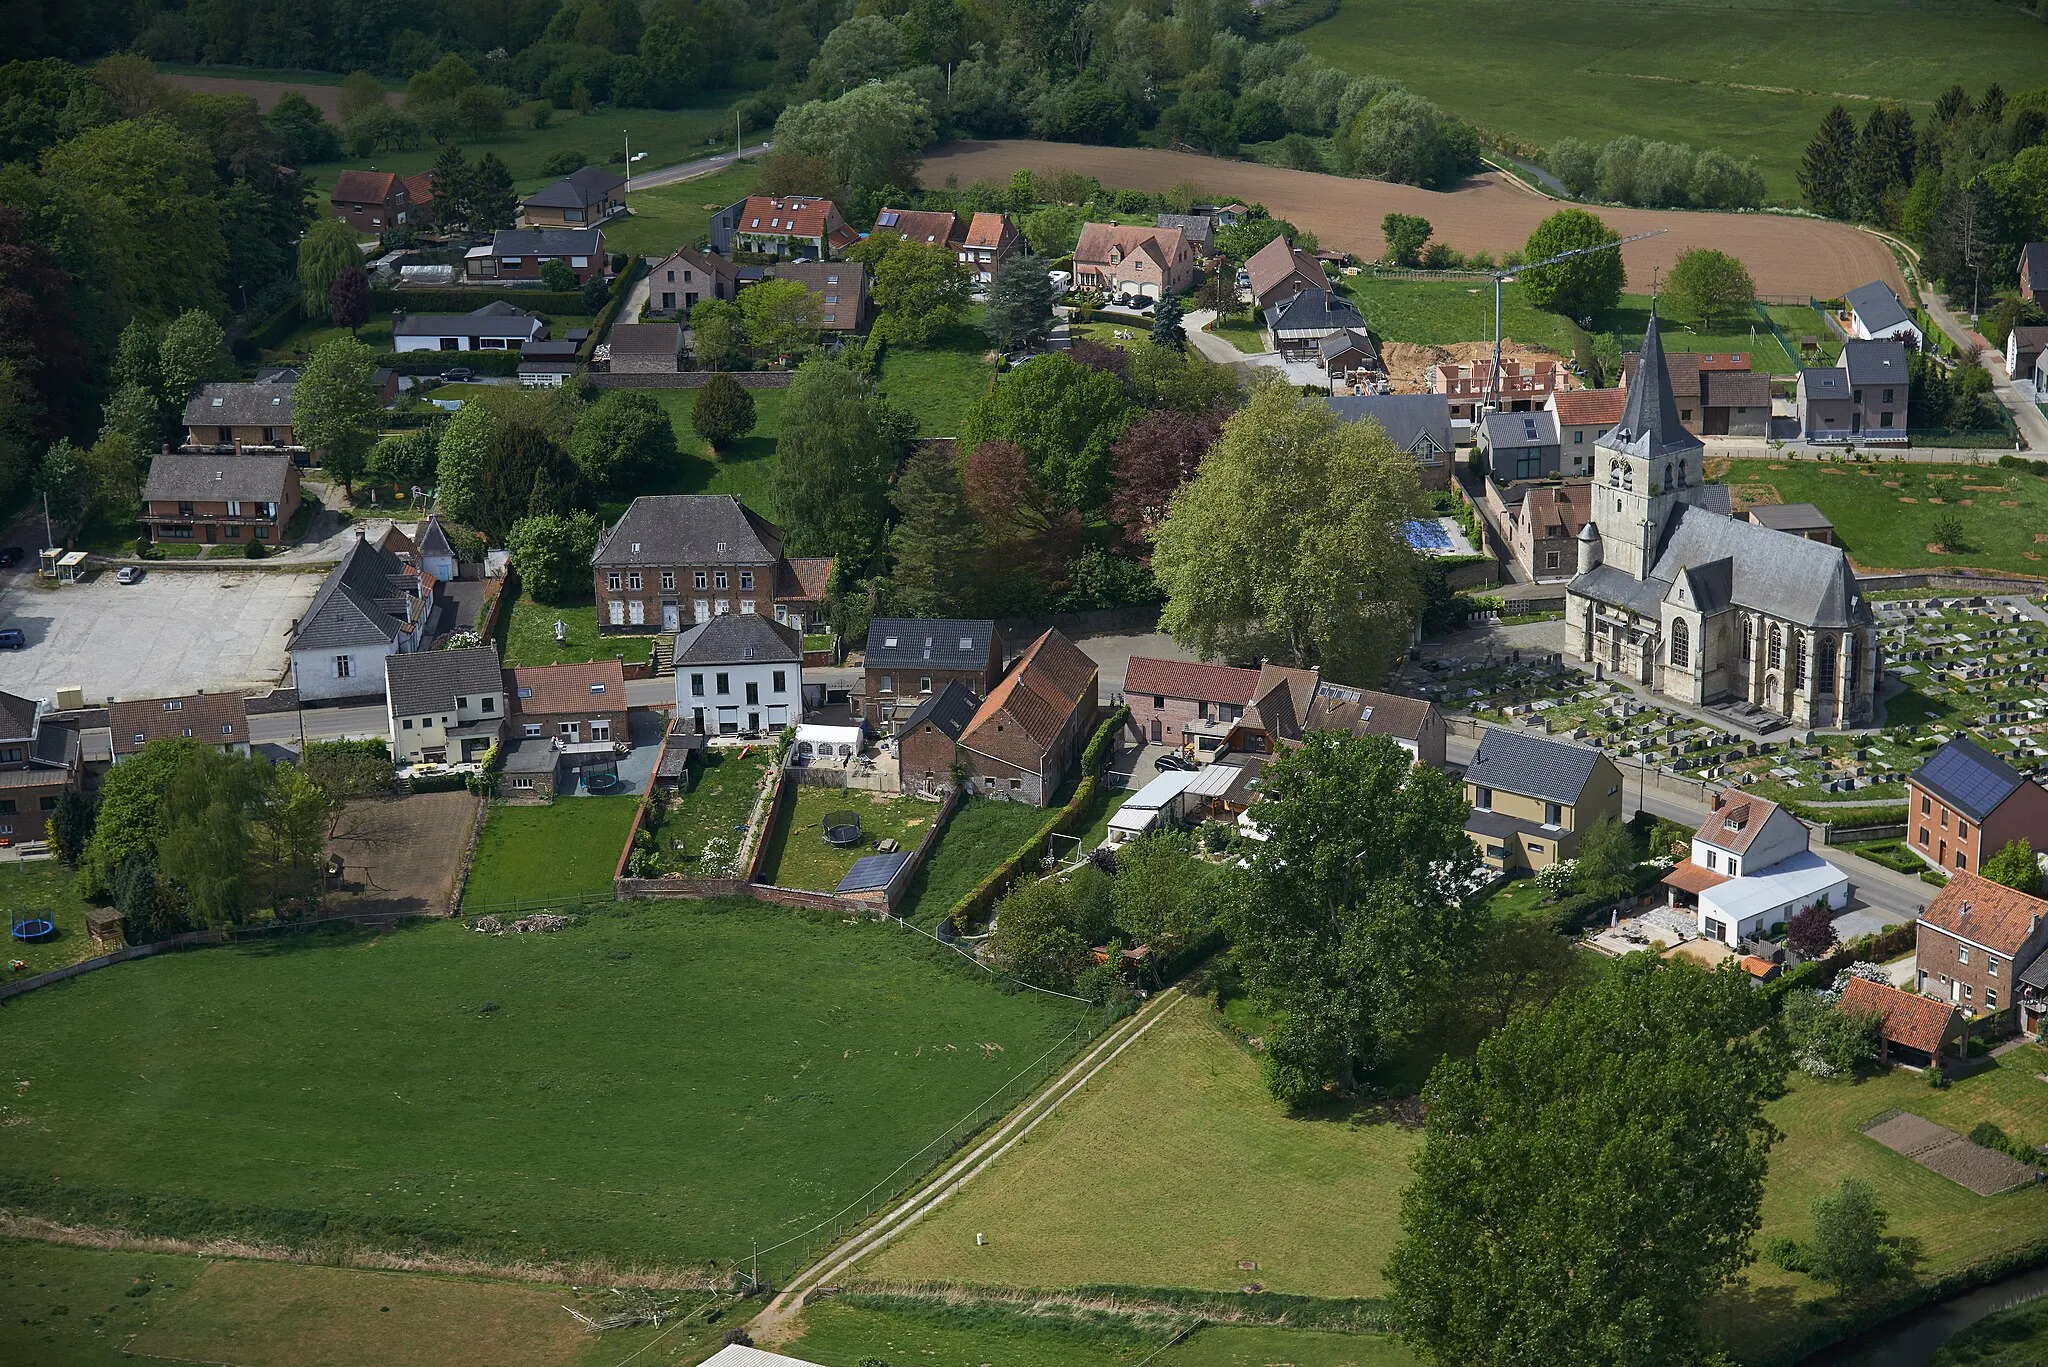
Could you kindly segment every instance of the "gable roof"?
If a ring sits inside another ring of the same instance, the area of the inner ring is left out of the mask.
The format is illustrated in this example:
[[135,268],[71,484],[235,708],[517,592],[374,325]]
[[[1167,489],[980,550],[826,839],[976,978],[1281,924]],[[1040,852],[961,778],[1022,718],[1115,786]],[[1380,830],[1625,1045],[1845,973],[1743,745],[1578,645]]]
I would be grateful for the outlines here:
[[2037,291],[2048,290],[2048,243],[2031,242],[2023,245],[2020,257],[2020,266],[2033,289]]
[[1696,829],[1694,838],[1717,848],[1739,854],[1745,854],[1758,835],[1781,809],[1775,802],[1731,789],[1718,796],[1716,809],[1709,812]]
[[[291,457],[285,454],[197,454],[163,453],[153,457],[142,494],[144,501],[241,501],[282,503],[293,468]],[[289,418],[274,421],[288,424]]]
[[676,666],[692,665],[802,663],[802,640],[796,631],[759,613],[719,614],[678,634],[674,658]]
[[1266,324],[1274,330],[1327,332],[1344,329],[1365,330],[1365,320],[1351,301],[1329,289],[1308,289],[1265,310]]
[[1246,706],[1252,702],[1260,677],[1259,671],[1235,667],[1139,656],[1133,656],[1128,663],[1124,686],[1125,695],[1153,695]]
[[959,244],[965,247],[994,250],[1001,247],[1006,237],[1014,241],[1017,231],[1006,213],[982,211],[974,213]]
[[544,326],[539,318],[501,299],[465,313],[453,314],[424,313],[395,315],[393,321],[394,336],[435,336],[450,332],[465,334],[474,331],[476,335],[530,337]]
[[784,536],[778,527],[751,511],[732,495],[651,495],[636,497],[617,523],[605,533],[593,558],[594,566],[665,565],[774,565],[780,558]]
[[866,265],[858,262],[831,261],[827,262],[783,262],[770,266],[770,274],[775,278],[796,280],[821,301],[822,326],[842,330],[857,330],[868,289]]
[[1913,323],[1912,316],[1889,285],[1881,281],[1874,281],[1849,291],[1844,296],[1845,302],[1866,331],[1880,332],[1903,323]]
[[1322,360],[1326,363],[1349,351],[1357,350],[1375,363],[1378,359],[1377,349],[1367,333],[1351,328],[1327,335],[1319,340],[1318,349]]
[[36,701],[0,690],[0,735],[8,739],[26,739],[35,733],[39,706]]
[[248,383],[232,382],[212,382],[201,385],[186,405],[183,417],[185,426],[289,426],[292,422],[293,392],[297,376],[294,372],[291,379],[279,378]]
[[1796,386],[1798,397],[1802,400],[1846,400],[1850,398],[1847,371],[1840,367],[1801,368],[1797,377]]
[[235,693],[199,694],[176,697],[112,702],[107,705],[107,727],[111,733],[115,756],[137,753],[151,739],[186,736],[211,745],[244,744],[250,741],[244,699]]
[[1874,1012],[1883,1017],[1883,1036],[1888,1042],[1933,1055],[1940,1049],[1948,1032],[1955,1009],[1951,1004],[1934,998],[1905,992],[1889,985],[1851,976],[1844,981],[1838,1004],[1845,1011]]
[[2016,955],[2033,933],[2041,916],[2048,913],[2048,903],[1964,870],[1956,870],[1919,919],[1921,923],[2009,956]]
[[1546,410],[1534,410],[1522,412],[1496,412],[1485,415],[1482,421],[1482,436],[1489,450],[1561,445],[1561,438],[1556,415]]
[[1417,741],[1431,728],[1432,718],[1439,710],[1430,700],[1324,682],[1320,684],[1304,729],[1345,729],[1356,735],[1382,734]]
[[782,560],[777,566],[774,594],[777,599],[821,603],[828,594],[832,574],[836,562],[834,557],[795,557]]
[[1086,223],[1082,229],[1072,256],[1076,265],[1108,265],[1113,250],[1125,257],[1144,250],[1164,267],[1186,249],[1187,235],[1179,228],[1138,225]]
[[430,513],[425,522],[419,526],[415,547],[421,557],[429,557],[455,559],[455,552],[442,527],[438,513]]
[[1271,290],[1282,285],[1290,274],[1297,273],[1302,276],[1302,289],[1329,290],[1328,278],[1316,258],[1296,247],[1282,235],[1274,238],[1245,261],[1244,267],[1254,298],[1262,298]]
[[392,173],[361,170],[346,170],[338,174],[335,186],[330,195],[330,203],[367,204],[380,204],[388,201],[400,183],[399,178]]
[[626,683],[621,662],[614,659],[583,663],[514,667],[504,670],[504,688],[508,713],[537,715],[599,711],[623,711],[627,709]]
[[1184,233],[1191,244],[1199,244],[1207,248],[1213,242],[1215,219],[1211,214],[1180,214],[1162,213],[1155,216],[1155,225],[1161,228],[1177,229]]
[[612,356],[632,356],[673,357],[679,355],[682,347],[682,328],[676,322],[616,323],[608,334]]
[[1553,391],[1548,403],[1561,425],[1610,427],[1618,422],[1626,404],[1627,390],[1621,387],[1598,389]]
[[530,206],[570,208],[586,208],[607,198],[624,186],[624,178],[603,168],[588,165],[526,197],[524,203]]
[[1811,503],[1755,504],[1748,509],[1748,516],[1751,521],[1779,531],[1833,530],[1833,523]]
[[[1279,729],[1297,737],[1314,702],[1320,683],[1319,670],[1282,666],[1268,663],[1261,666],[1253,691],[1254,705],[1263,715],[1262,719],[1269,730]],[[1276,711],[1283,697],[1286,716],[1282,718]]]
[[1909,382],[1905,342],[1894,339],[1879,341],[1849,341],[1844,343],[1840,361],[1851,385],[1887,385],[1906,386]]
[[1427,439],[1436,452],[1448,452],[1454,447],[1448,398],[1442,393],[1332,396],[1325,400],[1332,411],[1347,422],[1376,421],[1397,447],[1412,453]]
[[1467,783],[1515,794],[1563,803],[1577,803],[1602,755],[1590,748],[1504,728],[1487,727],[1473,761],[1464,776]]
[[1576,537],[1592,518],[1592,491],[1585,485],[1538,485],[1530,488],[1521,503],[1521,516],[1525,526],[1540,529],[1536,535]]
[[786,236],[825,240],[836,238],[835,224],[838,214],[837,205],[831,200],[804,196],[751,196],[743,202],[735,227],[738,232],[756,236]]
[[1746,371],[1714,371],[1701,372],[1701,404],[1705,407],[1768,407],[1770,402],[1770,375]]
[[458,649],[394,653],[385,657],[386,692],[391,715],[401,718],[454,710],[457,698],[501,694],[504,688],[503,673],[495,646],[489,644]]
[[597,228],[551,228],[499,229],[494,231],[491,244],[491,254],[496,257],[513,256],[596,256],[600,254],[603,232]]
[[1041,764],[1076,711],[1094,706],[1097,676],[1096,665],[1057,629],[1048,629],[1027,648],[1007,675],[990,692],[964,732],[961,742],[978,751],[1023,767]]
[[392,553],[358,537],[323,582],[293,632],[289,649],[295,651],[353,645],[390,643],[416,623],[430,596],[431,578],[412,569]]
[[[1680,504],[1674,508],[1651,572],[1641,580],[1611,565],[1600,565],[1573,580],[1572,592],[1622,606],[1645,616],[1659,616],[1659,605],[1683,571],[1701,571],[1728,560],[1726,601],[1809,628],[1842,629],[1867,620],[1870,612],[1842,548],[1728,516],[1709,505]],[[1702,494],[1718,486],[1705,486],[1696,491]]]
[[403,178],[402,183],[413,206],[423,208],[431,206],[435,199],[431,173],[420,173]]
[[1674,455],[1689,454],[1703,448],[1703,442],[1683,427],[1677,414],[1676,395],[1662,345],[1660,323],[1653,306],[1641,351],[1641,361],[1626,394],[1623,412],[1615,427],[1598,438],[1598,447],[1649,460],[1661,460]]
[[1909,777],[1909,782],[1926,790],[1949,806],[1980,824],[2029,780],[1999,758],[1966,737],[1958,735],[1939,748]]
[[911,241],[946,246],[956,245],[962,231],[962,226],[957,216],[950,211],[901,210],[885,207],[876,214],[875,234],[893,233]]
[[917,707],[901,724],[901,734],[908,736],[926,724],[933,725],[953,740],[959,740],[973,720],[979,705],[972,691],[958,680],[949,680],[943,688],[922,699]]
[[929,619],[873,619],[866,640],[865,662],[867,667],[925,667],[946,670],[976,670],[986,667],[996,631],[993,620]]

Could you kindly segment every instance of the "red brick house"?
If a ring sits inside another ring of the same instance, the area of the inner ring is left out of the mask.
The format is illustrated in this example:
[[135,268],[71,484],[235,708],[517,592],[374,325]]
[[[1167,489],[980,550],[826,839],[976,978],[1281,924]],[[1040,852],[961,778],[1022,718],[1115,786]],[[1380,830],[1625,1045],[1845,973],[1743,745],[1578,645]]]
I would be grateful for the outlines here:
[[505,669],[504,686],[511,740],[558,738],[567,743],[629,740],[628,706],[623,665],[615,659],[595,662]]
[[[415,181],[431,185],[426,176],[405,178],[386,172],[350,170],[340,173],[330,197],[331,216],[342,220],[364,236],[378,236],[394,228],[422,226],[413,199]],[[429,188],[428,203],[433,198]]]
[[738,206],[732,237],[733,251],[777,257],[802,255],[821,260],[850,248],[860,237],[846,222],[832,200],[801,196],[751,196]]
[[1164,295],[1181,294],[1192,284],[1196,266],[1186,235],[1180,229],[1098,223],[1084,224],[1073,254],[1074,285],[1079,289],[1099,291],[1106,298],[1157,300]]
[[111,702],[107,708],[107,723],[112,739],[112,759],[116,765],[136,755],[152,740],[171,737],[186,738],[235,754],[249,754],[250,740],[244,697],[233,693],[200,693],[177,697]]
[[2048,243],[2032,242],[2023,245],[2018,270],[2018,284],[2021,295],[2048,308]]
[[954,682],[961,684],[976,700],[990,695],[1003,673],[1004,644],[994,621],[985,620],[881,618],[871,621],[863,656],[863,687],[858,707],[869,725],[887,734],[902,717]]
[[494,280],[539,280],[542,266],[551,260],[563,261],[574,273],[579,287],[593,278],[606,278],[607,265],[603,232],[596,228],[533,228],[496,230],[489,245],[470,249],[464,260],[465,277],[472,283]]
[[958,745],[978,710],[979,702],[973,690],[954,679],[922,699],[904,721],[897,741],[900,792],[939,795],[952,783],[951,772],[959,760]]
[[2048,948],[2048,903],[1967,872],[1958,871],[1918,920],[1915,965],[1919,990],[1961,1009],[1966,1015],[2015,1023],[2022,992],[2018,979]]
[[649,300],[644,314],[665,317],[685,317],[702,299],[732,300],[737,292],[737,270],[730,260],[717,254],[686,247],[654,262],[649,271]]
[[1027,244],[1007,212],[977,212],[972,217],[959,244],[958,259],[970,271],[977,285],[986,286],[992,282],[995,271],[1002,263],[1027,251]]
[[618,523],[603,534],[592,564],[600,633],[674,633],[718,615],[759,613],[800,631],[820,616],[833,564],[830,558],[785,558],[782,531],[729,495],[652,495],[635,498]]
[[973,792],[981,796],[1047,807],[1073,772],[1092,732],[1096,712],[1098,675],[1095,664],[1057,630],[1048,630],[1030,645],[978,709],[959,739],[960,750]]
[[1936,751],[1908,779],[1908,845],[1920,857],[1939,869],[1981,871],[1984,862],[2012,839],[2027,839],[2037,852],[2048,852],[2048,792],[1966,737],[1956,737]]
[[166,452],[153,457],[142,493],[140,520],[152,542],[228,544],[255,542],[274,548],[283,542],[287,527],[300,505],[300,474],[292,457],[284,452],[219,454]]
[[1180,747],[1191,744],[1196,722],[1225,723],[1237,721],[1251,704],[1260,679],[1259,670],[1135,656],[1129,662],[1123,691],[1133,719],[1149,742]]
[[964,234],[964,227],[952,211],[931,211],[901,210],[884,207],[877,214],[874,236],[897,235],[909,241],[954,248]]
[[45,839],[49,817],[63,793],[78,781],[80,770],[80,739],[77,729],[48,720],[46,704],[0,691],[0,845],[15,846]]

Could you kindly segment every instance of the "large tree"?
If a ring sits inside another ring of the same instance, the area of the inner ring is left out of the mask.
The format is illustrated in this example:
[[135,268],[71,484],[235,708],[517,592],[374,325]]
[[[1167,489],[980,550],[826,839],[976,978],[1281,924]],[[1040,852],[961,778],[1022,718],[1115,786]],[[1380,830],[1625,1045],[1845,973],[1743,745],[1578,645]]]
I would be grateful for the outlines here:
[[689,324],[692,350],[699,368],[717,370],[730,369],[743,363],[748,342],[745,317],[738,304],[724,299],[704,298],[690,311]]
[[889,542],[893,558],[891,609],[913,618],[965,617],[976,590],[976,564],[982,541],[967,503],[957,459],[948,443],[930,442],[915,448],[890,496],[899,518]]
[[324,469],[352,492],[353,480],[361,474],[378,428],[379,396],[373,379],[375,355],[366,344],[338,336],[319,346],[292,392],[294,435],[318,456]]
[[1904,196],[1913,179],[1917,153],[1912,114],[1903,106],[1883,101],[1870,111],[1856,144],[1848,172],[1851,214],[1863,221],[1885,227],[1899,226]]
[[862,574],[881,546],[889,508],[889,481],[908,444],[910,424],[907,417],[880,400],[867,380],[834,360],[814,359],[801,365],[783,400],[774,499],[793,546],[805,553],[839,557],[848,574]]
[[1426,1001],[1426,986],[1465,957],[1483,921],[1483,908],[1471,893],[1478,856],[1462,828],[1468,811],[1457,785],[1383,736],[1352,737],[1338,732],[1313,732],[1268,765],[1252,815],[1265,835],[1244,877],[1235,881],[1225,902],[1226,926],[1249,993],[1278,1021],[1269,1039],[1264,1071],[1270,1091],[1289,1104],[1304,1104],[1332,1083],[1348,1088],[1376,1062],[1386,1041],[1409,1027]]
[[1184,832],[1160,830],[1118,847],[1112,897],[1117,926],[1135,940],[1154,949],[1154,963],[1198,942],[1215,929],[1217,890],[1223,876],[1219,868],[1200,858],[1192,838]]
[[[1609,247],[1548,265],[1525,267],[1518,276],[1524,295],[1534,307],[1574,318],[1586,317],[1609,311],[1618,305],[1625,279],[1625,268],[1620,249]],[[1544,219],[1526,241],[1523,258],[1536,262],[1571,251],[1600,247],[1620,241],[1619,236],[1593,213],[1578,209],[1564,209]]]
[[775,124],[774,139],[778,152],[817,157],[830,167],[839,188],[850,194],[887,187],[914,185],[922,148],[932,140],[935,130],[928,104],[906,81],[892,81],[858,85],[837,98],[793,105],[785,109]]
[[781,359],[814,345],[822,319],[821,297],[811,292],[800,280],[778,277],[755,284],[739,295],[738,308],[745,321],[745,334],[755,350],[766,359]]
[[971,278],[952,247],[942,243],[915,242],[891,233],[876,233],[849,254],[868,264],[872,274],[872,297],[880,312],[875,325],[875,334],[893,342],[918,346],[929,341],[935,333],[963,319],[971,298]]
[[1405,525],[1421,504],[1415,464],[1375,423],[1345,423],[1319,401],[1307,400],[1291,389],[1269,383],[1227,422],[1195,478],[1174,496],[1168,516],[1154,528],[1154,572],[1168,599],[1161,626],[1196,653],[1321,667],[1344,682],[1370,686],[1379,680],[1407,640],[1422,605],[1420,562],[1406,540]]
[[181,413],[196,390],[204,383],[232,378],[238,372],[219,323],[209,314],[196,308],[182,313],[167,327],[159,347],[157,372],[162,389],[162,401],[172,413]]
[[467,403],[445,424],[439,436],[436,473],[438,507],[446,517],[455,522],[476,525],[476,510],[484,466],[501,425],[493,409],[482,403]]
[[149,742],[142,750],[110,769],[101,784],[96,820],[80,861],[77,892],[84,901],[103,902],[113,893],[116,873],[125,860],[138,855],[153,861],[165,818],[165,794],[173,775],[187,755],[200,748],[195,740],[167,738]]
[[655,475],[675,462],[677,451],[674,430],[664,409],[645,391],[609,389],[580,414],[568,448],[590,490],[599,494],[627,491],[644,478]]
[[368,322],[373,310],[373,289],[367,273],[360,265],[344,270],[330,286],[328,297],[329,316],[336,325],[348,328],[352,337],[356,336],[361,326]]
[[1110,517],[1122,528],[1126,538],[1135,543],[1150,542],[1154,528],[1166,516],[1174,494],[1195,477],[1204,455],[1220,434],[1226,413],[1219,408],[1197,413],[1164,410],[1148,413],[1123,431],[1111,450],[1113,484],[1109,505]]
[[1025,451],[1035,472],[1061,508],[1089,512],[1103,507],[1110,487],[1110,449],[1134,414],[1123,387],[1114,376],[1080,364],[1064,354],[1052,353],[1002,374],[968,413],[959,436],[970,447],[989,440],[1010,440]]
[[1045,339],[1053,323],[1053,298],[1046,260],[1032,253],[1013,257],[997,266],[991,283],[989,305],[982,325],[998,349],[1010,351]]
[[506,546],[527,590],[536,599],[544,603],[566,603],[589,593],[591,559],[595,552],[601,525],[592,513],[579,512],[566,517],[550,514],[528,517],[513,525],[506,537]]
[[478,476],[470,521],[490,539],[500,543],[513,526],[526,517],[573,512],[582,499],[581,475],[574,461],[544,429],[524,420],[502,422],[491,434]]
[[116,317],[139,311],[166,318],[188,308],[218,309],[222,302],[219,287],[227,257],[216,171],[206,146],[160,118],[94,127],[51,149],[43,159],[42,174],[80,214],[92,243],[92,265],[98,290],[117,307]]
[[361,268],[363,257],[356,244],[356,234],[343,220],[324,217],[307,230],[297,248],[297,268],[303,308],[309,318],[320,320],[328,318],[330,292],[335,281],[347,270]]
[[1671,270],[1664,288],[1676,312],[1698,321],[1701,331],[1711,331],[1711,324],[1719,319],[1732,319],[1750,312],[1755,302],[1756,288],[1742,261],[1726,253],[1709,248],[1694,248],[1681,253]]
[[1566,1362],[1596,1367],[1697,1363],[1711,1359],[1698,1315],[1704,1299],[1745,1263],[1758,1226],[1767,1151],[1776,1134],[1762,1112],[1785,1073],[1769,1002],[1740,972],[1709,974],[1687,964],[1636,955],[1542,1009],[1515,1016],[1469,1060],[1440,1062],[1427,1089],[1427,1139],[1402,1202],[1403,1239],[1387,1265],[1408,1342],[1437,1363],[1474,1367]]
[[754,428],[756,421],[756,405],[751,393],[731,375],[718,372],[694,396],[691,407],[691,422],[693,430],[707,441],[715,451],[725,451]]

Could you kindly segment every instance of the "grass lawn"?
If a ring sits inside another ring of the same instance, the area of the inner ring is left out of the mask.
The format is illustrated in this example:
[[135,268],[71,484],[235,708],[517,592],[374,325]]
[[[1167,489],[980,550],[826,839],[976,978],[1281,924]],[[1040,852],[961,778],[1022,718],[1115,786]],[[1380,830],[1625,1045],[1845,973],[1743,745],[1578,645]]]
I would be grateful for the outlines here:
[[[307,321],[283,339],[276,347],[262,352],[265,364],[289,364],[306,362],[326,342],[351,335],[348,328]],[[388,316],[380,320],[374,319],[355,331],[354,338],[380,353],[393,353],[392,326]]]
[[[377,1362],[399,1367],[483,1367],[515,1363],[528,1367],[609,1365],[660,1332],[649,1326],[592,1337],[560,1309],[566,1303],[601,1314],[605,1290],[255,1261],[99,1250],[15,1240],[0,1241],[0,1295],[14,1312],[0,1322],[0,1358],[18,1367],[113,1367],[143,1356],[268,1367],[337,1362]],[[688,1324],[662,1340],[663,1346],[708,1351],[722,1339],[723,1325]]]
[[[1740,502],[1812,502],[1835,523],[1836,539],[1859,569],[1930,569],[1965,566],[2039,576],[2048,573],[2048,482],[2030,473],[1979,466],[1893,463],[1745,460],[1729,462],[1717,477],[1733,486]],[[1965,550],[1954,554],[1934,548],[1934,520],[1944,512],[1958,512],[1964,525]]]
[[[938,804],[918,799],[894,797],[858,790],[799,786],[772,834],[764,868],[766,881],[777,886],[831,893],[859,857],[877,852],[875,847],[881,839],[893,838],[906,850],[918,842],[939,814]],[[849,809],[860,815],[862,842],[855,848],[839,849],[825,843],[821,823],[826,814]]]
[[1840,341],[1828,328],[1819,313],[1807,306],[1766,305],[1762,308],[1776,323],[1794,348],[1800,348],[1803,338],[1812,337],[1817,339],[1818,350],[1826,361],[1831,362],[1840,354]]
[[1133,787],[1122,790],[1106,790],[1098,814],[1081,833],[1077,848],[1082,851],[1093,851],[1106,839],[1110,819],[1143,784],[1143,775],[1133,775]]
[[645,190],[635,189],[630,198],[631,215],[604,224],[607,250],[641,256],[664,256],[679,247],[707,244],[709,219],[717,212],[750,193],[759,175],[753,161],[746,162],[680,183]]
[[2035,1367],[2048,1360],[2048,1299],[2038,1299],[1997,1313],[1962,1331],[1945,1345],[1931,1361],[1931,1367]]
[[[1212,1010],[1201,1000],[1182,1000],[1141,1040],[996,1166],[862,1266],[860,1275],[883,1282],[935,1280],[1042,1288],[1104,1282],[1233,1290],[1254,1279],[1275,1291],[1327,1296],[1377,1296],[1387,1292],[1379,1271],[1398,1234],[1396,1195],[1407,1179],[1420,1134],[1368,1113],[1296,1118],[1265,1094],[1254,1059],[1218,1028]],[[1156,1218],[1103,1218],[1105,1192],[1121,1212],[1153,1212]],[[1257,1262],[1256,1276],[1239,1268],[1239,1261]]]
[[885,1306],[826,1300],[802,1312],[803,1338],[783,1348],[830,1367],[851,1367],[870,1355],[894,1363],[930,1362],[935,1367],[1126,1367],[1147,1361],[1168,1367],[1410,1367],[1420,1361],[1391,1338],[1237,1326],[1208,1326],[1162,1352],[1172,1329],[1144,1332],[1135,1327],[1097,1326],[966,1309],[893,1303]]
[[1246,354],[1262,354],[1269,349],[1260,325],[1253,315],[1232,314],[1218,319],[1208,330],[1228,341],[1239,351]]
[[[1758,159],[1772,203],[1798,203],[1796,176],[1801,152],[1829,106],[1841,100],[1860,116],[1869,98],[1903,99],[1923,121],[1927,103],[1954,81],[1975,92],[1996,80],[2009,92],[2033,88],[2048,65],[2048,30],[2016,6],[1988,1],[1841,0],[1824,8],[1788,8],[1756,0],[1666,0],[1650,5],[1595,4],[1562,12],[1497,0],[1347,0],[1332,18],[1295,36],[1309,49],[1349,73],[1387,76],[1505,138],[1547,147],[1567,134],[1600,143],[1622,134],[1677,141]],[[1445,34],[1484,34],[1487,41],[1446,45]],[[1551,72],[1553,79],[1530,81],[1529,70]]]
[[1029,838],[1048,817],[1048,812],[1025,804],[969,797],[952,815],[898,910],[904,918],[930,929],[963,897]]
[[672,802],[656,834],[665,866],[689,872],[709,840],[723,840],[728,855],[736,853],[763,778],[773,760],[767,747],[720,747],[707,748],[703,769],[690,793]]
[[[1493,332],[1493,300],[1490,282],[1426,281],[1374,277],[1364,273],[1338,281],[1338,288],[1357,304],[1373,334],[1383,340],[1435,345],[1492,339]],[[1541,346],[1569,357],[1590,346],[1587,336],[1569,320],[1534,308],[1525,301],[1519,286],[1509,285],[1503,291],[1502,334],[1517,342]]]
[[9,1004],[10,1118],[34,1141],[0,1145],[0,1192],[10,1208],[169,1234],[232,1234],[301,1245],[411,1247],[532,1261],[605,1257],[615,1266],[736,1266],[760,1239],[763,1273],[780,1279],[807,1257],[804,1239],[767,1251],[852,1207],[885,1200],[929,1167],[988,1097],[1007,1104],[1070,1052],[1080,1017],[1043,993],[1006,996],[879,923],[804,916],[744,901],[609,906],[559,934],[484,937],[453,921],[417,922],[395,933],[348,932],[169,956],[105,970]]
[[[1749,352],[1753,371],[1785,376],[1795,375],[1799,366],[1761,319],[1751,316],[1738,320],[1716,318],[1713,330],[1701,330],[1691,321],[1666,314],[1661,319],[1666,350],[1705,353]],[[1647,326],[1651,301],[1647,294],[1625,294],[1618,309],[1595,318],[1595,329],[1612,334],[1624,352],[1639,349]],[[1817,324],[1818,318],[1807,309],[1807,316]]]
[[[657,472],[635,488],[631,494],[730,493],[770,520],[776,518],[773,491],[780,417],[786,393],[783,389],[750,390],[755,401],[756,423],[753,430],[724,453],[718,453],[692,429],[690,417],[696,390],[646,390],[668,413],[678,446],[678,460],[669,470]],[[601,515],[615,521],[629,500],[624,499],[601,508]]]
[[465,894],[465,909],[473,913],[500,904],[607,891],[639,799],[632,796],[563,798],[548,806],[495,805],[490,811],[479,840]]
[[[553,605],[539,603],[524,591],[502,621],[501,655],[506,666],[582,663],[623,654],[628,661],[647,660],[652,636],[598,634],[596,610],[592,602]],[[553,626],[559,619],[566,627],[566,644],[557,645]],[[660,623],[651,624],[658,631]]]
[[93,945],[84,920],[90,905],[75,894],[76,871],[53,859],[0,864],[0,907],[11,913],[29,912],[49,917],[57,925],[56,938],[30,944],[9,939],[7,957],[25,961],[31,974],[65,966],[103,952]]
[[955,436],[969,408],[985,393],[994,368],[982,359],[989,349],[987,337],[971,320],[936,336],[929,345],[914,347],[891,344],[883,354],[878,386],[882,396],[915,416],[919,436]]

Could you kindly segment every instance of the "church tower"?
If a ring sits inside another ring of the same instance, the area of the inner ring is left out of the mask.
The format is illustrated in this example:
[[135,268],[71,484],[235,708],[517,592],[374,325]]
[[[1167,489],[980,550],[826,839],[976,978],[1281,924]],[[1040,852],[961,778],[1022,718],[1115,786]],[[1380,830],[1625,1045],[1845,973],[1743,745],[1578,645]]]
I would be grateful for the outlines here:
[[1596,441],[1593,477],[1594,518],[1603,562],[1640,580],[1649,575],[1667,524],[1680,504],[1698,504],[1703,480],[1703,443],[1681,425],[1676,406],[1654,305],[1620,422]]

